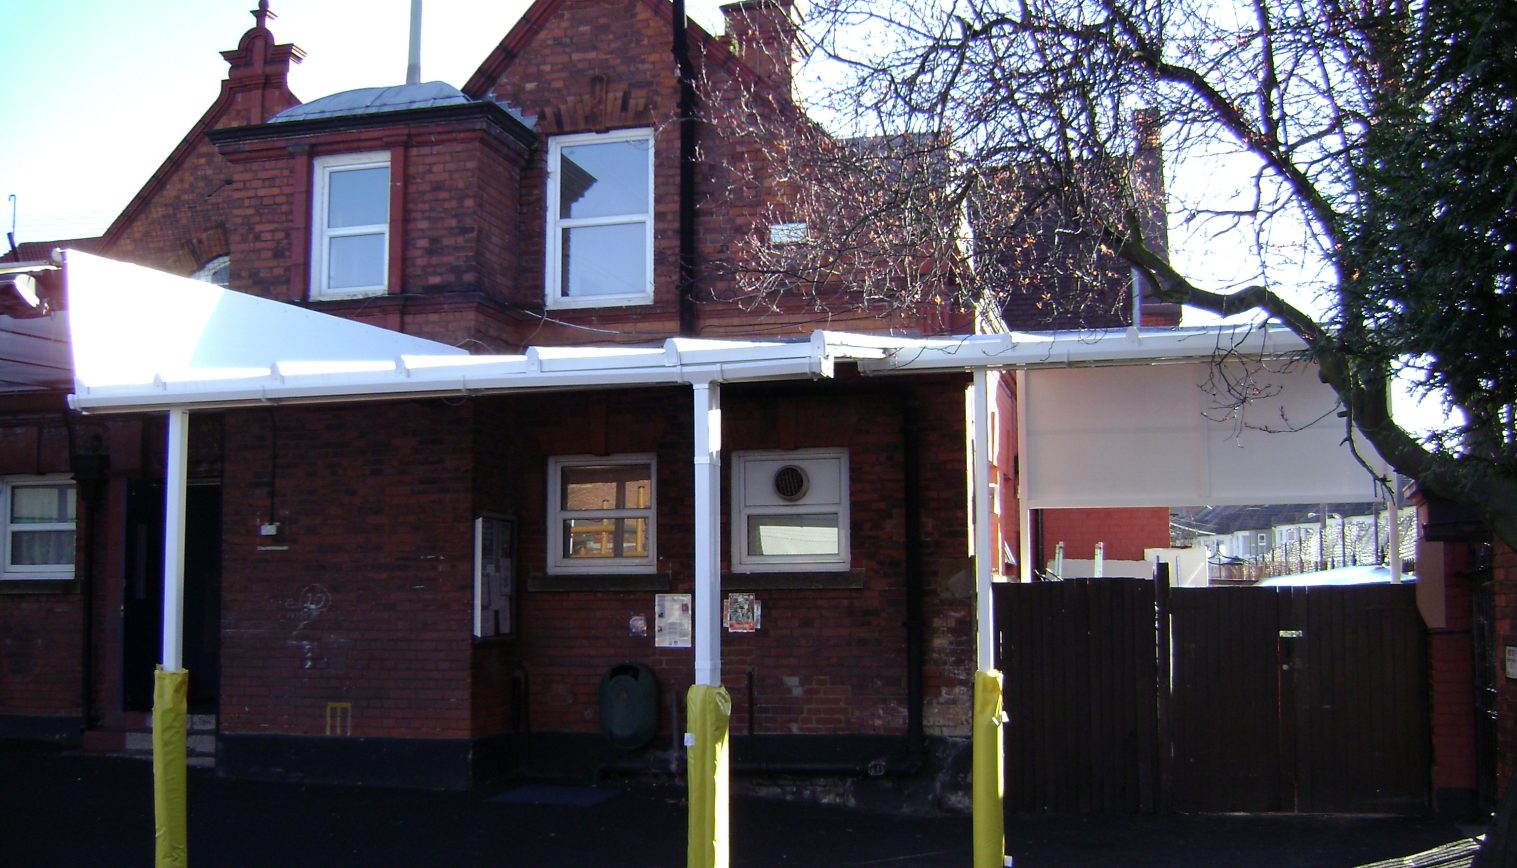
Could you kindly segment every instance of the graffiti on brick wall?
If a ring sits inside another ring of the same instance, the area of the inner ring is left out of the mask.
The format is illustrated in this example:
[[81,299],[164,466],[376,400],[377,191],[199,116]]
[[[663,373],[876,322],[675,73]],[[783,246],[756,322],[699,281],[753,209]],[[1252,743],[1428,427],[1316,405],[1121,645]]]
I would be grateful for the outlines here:
[[333,598],[330,590],[322,584],[310,584],[303,587],[295,597],[284,599],[283,604],[290,619],[297,622],[290,634],[289,643],[300,649],[303,659],[303,668],[310,669],[317,664],[321,648],[321,639],[308,637],[305,633],[330,607]]

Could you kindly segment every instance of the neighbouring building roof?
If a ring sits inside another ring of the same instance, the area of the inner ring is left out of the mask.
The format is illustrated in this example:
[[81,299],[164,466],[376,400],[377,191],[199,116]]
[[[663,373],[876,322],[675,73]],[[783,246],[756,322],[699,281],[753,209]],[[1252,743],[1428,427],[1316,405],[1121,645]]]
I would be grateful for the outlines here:
[[1263,531],[1280,526],[1318,523],[1324,514],[1347,516],[1369,515],[1377,505],[1374,501],[1333,503],[1241,505],[1228,505],[1173,509],[1172,518],[1187,527],[1201,533],[1219,535],[1242,531]]
[[472,102],[460,90],[444,82],[433,81],[421,83],[384,87],[359,88],[330,95],[284,110],[270,119],[270,123],[276,123],[344,116],[353,116],[403,110],[443,106]]
[[[355,89],[334,94],[286,109],[270,119],[268,123],[285,123],[347,117],[365,116],[391,112],[469,104],[477,102],[452,85],[439,81],[415,84]],[[524,114],[513,106],[503,103],[495,103],[529,130],[535,128],[536,117]]]

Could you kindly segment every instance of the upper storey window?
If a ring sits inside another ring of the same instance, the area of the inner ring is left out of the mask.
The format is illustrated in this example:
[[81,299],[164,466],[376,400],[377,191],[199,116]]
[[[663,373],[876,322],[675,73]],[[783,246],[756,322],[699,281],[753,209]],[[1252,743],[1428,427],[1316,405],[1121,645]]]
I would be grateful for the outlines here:
[[650,128],[599,134],[568,135],[551,138],[548,152],[546,305],[558,308],[591,307],[652,303],[653,192],[653,142]]
[[312,274],[310,294],[313,300],[384,294],[388,275],[390,163],[387,151],[317,157],[314,163],[314,178]]

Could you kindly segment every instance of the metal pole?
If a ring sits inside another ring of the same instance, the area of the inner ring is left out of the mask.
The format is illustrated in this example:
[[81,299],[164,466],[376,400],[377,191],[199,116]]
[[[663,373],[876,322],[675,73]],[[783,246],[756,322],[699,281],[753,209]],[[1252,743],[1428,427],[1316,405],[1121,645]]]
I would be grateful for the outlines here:
[[165,672],[176,672],[182,670],[185,523],[187,491],[188,415],[186,410],[173,410],[168,413],[167,455],[165,487],[164,591],[162,639],[162,667]]
[[1393,491],[1389,496],[1388,507],[1388,528],[1387,537],[1390,572],[1390,579],[1393,584],[1400,584],[1402,580],[1402,560],[1400,552],[1399,506],[1397,494]]
[[693,619],[696,684],[716,686],[721,684],[720,517],[721,420],[719,384],[715,382],[693,383],[694,411],[694,432],[695,586]]
[[[1018,471],[1016,479],[1019,517],[1019,533],[1020,581],[1032,582],[1035,571],[1043,566],[1034,562],[1033,553],[1031,509],[1027,500],[1026,467]],[[1027,379],[1025,371],[1017,371],[1014,376],[1017,400],[1016,425],[1017,455],[1026,455],[1026,413],[1022,411]]]
[[977,618],[977,671],[975,676],[972,724],[972,807],[973,863],[976,868],[1000,868],[1005,864],[1003,748],[1002,738],[1003,706],[1001,673],[995,669],[995,639],[992,588],[992,571],[989,432],[989,374],[985,367],[974,368],[971,427],[973,431],[972,466]]
[[412,0],[411,5],[408,56],[408,63],[406,75],[406,84],[410,85],[419,84],[421,80],[420,73],[420,47],[422,16],[422,0]]
[[977,598],[977,666],[981,671],[994,669],[994,639],[991,582],[991,518],[989,482],[989,418],[988,373],[984,367],[976,367],[973,376],[973,465],[974,546]]

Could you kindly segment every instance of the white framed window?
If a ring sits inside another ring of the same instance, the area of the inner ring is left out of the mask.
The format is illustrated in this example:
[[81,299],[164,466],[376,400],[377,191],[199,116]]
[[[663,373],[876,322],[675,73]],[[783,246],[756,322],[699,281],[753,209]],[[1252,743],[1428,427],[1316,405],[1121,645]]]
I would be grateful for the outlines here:
[[314,300],[385,294],[388,277],[390,198],[390,164],[388,151],[321,156],[314,160],[310,297]]
[[0,495],[3,499],[0,516],[3,527],[3,578],[27,580],[72,579],[74,575],[76,526],[77,517],[75,484],[67,475],[0,477]]
[[656,561],[656,460],[652,454],[600,456],[562,456],[549,459],[548,573],[578,573],[653,572]]
[[846,570],[850,567],[849,466],[847,449],[828,449],[735,452],[732,461],[732,569],[737,572]]
[[230,285],[230,256],[223,255],[212,259],[191,275],[192,279],[212,284],[227,289]]
[[547,193],[546,304],[549,308],[624,306],[653,302],[653,131],[647,128],[604,133],[557,136],[549,140]]

